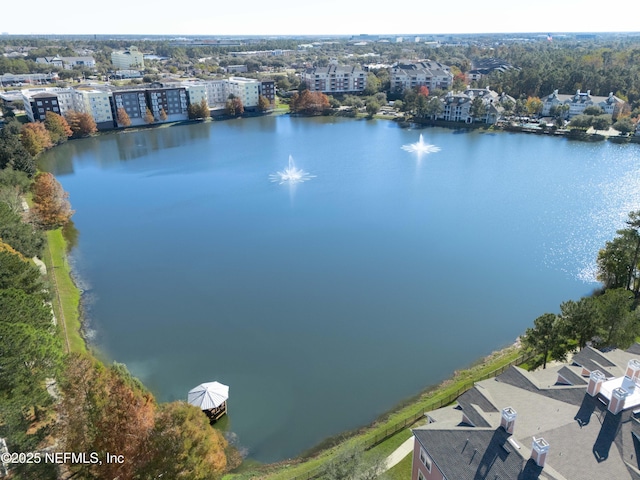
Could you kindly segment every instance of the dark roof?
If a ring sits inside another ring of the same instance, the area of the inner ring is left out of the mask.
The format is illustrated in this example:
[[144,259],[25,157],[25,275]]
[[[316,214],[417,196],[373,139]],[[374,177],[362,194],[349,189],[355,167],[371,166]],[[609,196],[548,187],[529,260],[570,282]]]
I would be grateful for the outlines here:
[[458,403],[466,416],[472,423],[476,427],[490,427],[490,425],[475,408],[474,405],[480,408],[484,412],[499,412],[490,402],[474,387],[466,392],[458,398]]
[[535,385],[526,377],[522,371],[517,368],[512,366],[496,378],[496,381],[508,384],[518,388],[550,398],[577,406],[581,405],[585,394],[585,390],[583,386],[575,387],[571,386],[559,387],[544,389],[539,388]]
[[572,385],[584,385],[588,382],[581,376],[572,371],[571,369],[564,365],[558,372],[562,377]]
[[497,479],[530,480],[537,479],[542,469],[532,462],[525,461],[508,441],[510,435],[502,427],[495,430],[488,429],[424,430],[412,430],[415,436],[438,468],[448,479],[462,480]]
[[626,351],[626,352],[634,354],[640,355],[640,343],[635,343],[629,347]]
[[616,365],[610,361],[599,352],[591,347],[586,347],[572,357],[572,362],[575,364],[585,368],[591,372],[595,370],[600,370],[608,378],[612,378],[612,374],[603,369],[603,367],[612,367]]

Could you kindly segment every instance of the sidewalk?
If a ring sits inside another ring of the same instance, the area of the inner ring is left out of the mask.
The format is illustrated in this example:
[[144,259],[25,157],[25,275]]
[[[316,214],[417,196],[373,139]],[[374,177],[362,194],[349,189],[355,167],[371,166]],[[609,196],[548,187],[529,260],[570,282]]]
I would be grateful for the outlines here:
[[387,457],[385,464],[385,470],[389,470],[396,465],[401,461],[408,455],[412,453],[414,446],[414,439],[413,435],[408,439],[393,452]]

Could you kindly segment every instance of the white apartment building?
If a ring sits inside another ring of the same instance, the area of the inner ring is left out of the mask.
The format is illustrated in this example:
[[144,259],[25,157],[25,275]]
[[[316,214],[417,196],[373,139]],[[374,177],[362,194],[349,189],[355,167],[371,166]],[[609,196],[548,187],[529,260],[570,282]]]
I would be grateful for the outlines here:
[[239,77],[231,77],[227,80],[228,94],[232,94],[237,97],[240,98],[245,108],[247,107],[252,108],[258,105],[260,83],[258,80]]
[[228,95],[227,80],[212,80],[204,82],[206,90],[207,101],[209,107],[215,109],[219,109],[224,108]]
[[73,92],[75,110],[83,113],[87,113],[91,115],[99,128],[102,126],[108,128],[113,127],[113,113],[111,109],[110,98],[113,95],[107,91],[78,89]]
[[144,60],[142,52],[141,53],[135,45],[124,51],[114,51],[111,55],[111,60],[115,70],[144,69]]
[[207,90],[207,86],[203,83],[196,83],[192,84],[190,83],[186,83],[181,85],[185,87],[189,104],[200,104],[203,99],[208,103]]

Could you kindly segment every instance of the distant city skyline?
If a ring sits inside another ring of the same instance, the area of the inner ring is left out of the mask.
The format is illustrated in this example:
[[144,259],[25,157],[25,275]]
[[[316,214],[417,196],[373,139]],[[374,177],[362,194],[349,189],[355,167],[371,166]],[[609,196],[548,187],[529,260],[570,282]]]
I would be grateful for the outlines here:
[[[596,32],[638,32],[639,28],[635,14],[638,5],[630,0],[622,0],[613,4],[613,10],[606,10],[606,5],[595,1],[563,1],[539,0],[527,3],[516,0],[497,0],[483,3],[469,0],[453,2],[427,3],[423,0],[407,0],[395,3],[385,2],[381,4],[375,2],[327,0],[313,6],[294,0],[284,0],[274,3],[252,0],[237,2],[210,2],[199,0],[184,3],[166,2],[145,3],[119,0],[89,5],[80,0],[64,0],[54,5],[44,0],[33,0],[25,4],[12,0],[1,8],[0,32],[16,35],[70,34],[159,35],[181,36],[186,35],[353,35],[361,34],[380,35],[407,35],[540,32],[545,33]],[[25,9],[31,14],[25,18]]]

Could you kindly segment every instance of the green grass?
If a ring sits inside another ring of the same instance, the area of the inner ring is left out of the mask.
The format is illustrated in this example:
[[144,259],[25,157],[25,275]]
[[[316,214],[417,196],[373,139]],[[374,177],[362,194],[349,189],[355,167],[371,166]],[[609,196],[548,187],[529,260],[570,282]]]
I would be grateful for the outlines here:
[[47,243],[45,250],[44,258],[51,286],[55,290],[53,296],[53,306],[66,349],[71,352],[86,352],[86,345],[81,335],[80,306],[80,292],[73,282],[70,267],[67,261],[66,254],[67,244],[60,229],[47,231]]
[[392,468],[386,472],[386,477],[390,480],[407,480],[411,478],[412,470],[412,455],[410,454],[400,462]]

